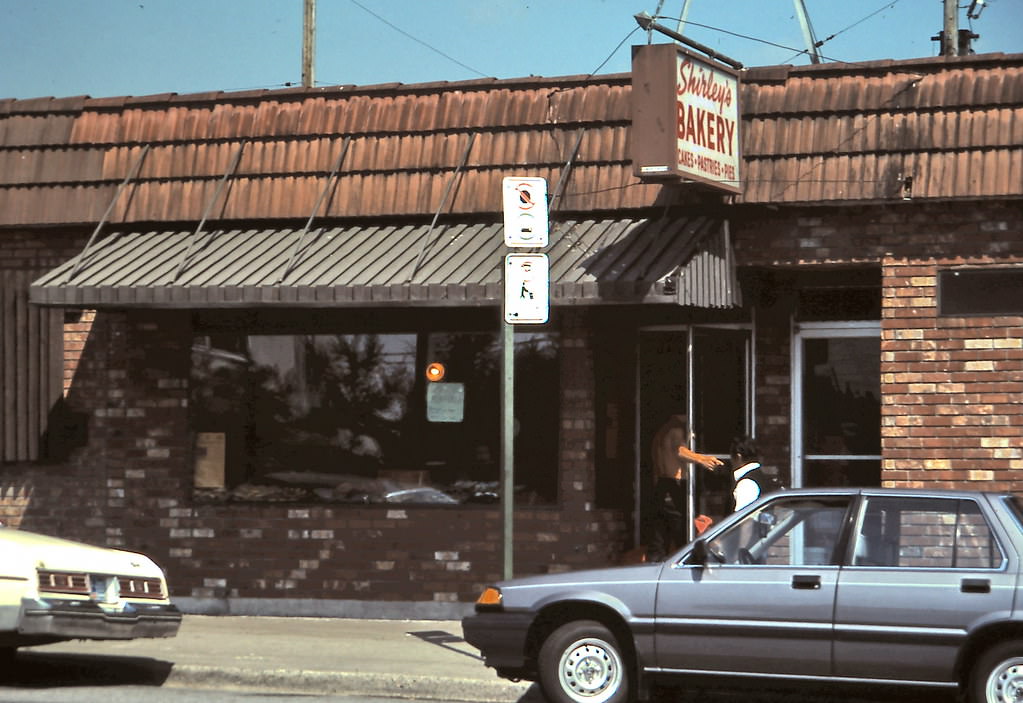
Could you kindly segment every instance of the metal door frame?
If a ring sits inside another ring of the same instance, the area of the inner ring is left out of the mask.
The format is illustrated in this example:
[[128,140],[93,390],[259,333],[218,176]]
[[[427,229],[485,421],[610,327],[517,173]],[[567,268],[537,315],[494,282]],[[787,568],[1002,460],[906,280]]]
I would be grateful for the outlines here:
[[803,487],[804,463],[808,460],[881,460],[883,455],[803,455],[803,362],[803,341],[808,339],[854,338],[877,338],[880,342],[881,324],[878,320],[861,321],[793,322],[792,330],[791,379],[791,390],[792,394],[790,424],[791,470],[791,483],[793,488]]
[[[755,369],[756,365],[755,332],[755,320],[747,323],[709,323],[642,326],[638,328],[634,353],[634,367],[635,409],[633,426],[634,446],[634,464],[633,487],[634,496],[633,517],[633,544],[640,544],[642,498],[641,487],[643,448],[640,441],[642,435],[641,431],[642,405],[639,362],[641,338],[645,332],[686,332],[685,368],[686,380],[686,408],[687,418],[692,418],[695,410],[693,394],[693,343],[695,331],[705,329],[719,329],[744,330],[750,332],[745,369],[746,381],[746,396],[745,429],[747,434],[753,435],[755,412]],[[687,498],[689,514],[695,515],[695,493],[690,482]],[[690,422],[688,442],[689,448],[694,450],[692,426]],[[689,540],[693,538],[694,525],[691,520],[687,525]]]

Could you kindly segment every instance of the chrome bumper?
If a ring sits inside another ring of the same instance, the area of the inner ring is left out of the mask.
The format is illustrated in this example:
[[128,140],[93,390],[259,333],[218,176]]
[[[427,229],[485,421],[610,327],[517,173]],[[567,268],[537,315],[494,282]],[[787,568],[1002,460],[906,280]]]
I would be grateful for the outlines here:
[[182,613],[173,604],[124,603],[116,609],[91,601],[48,599],[24,599],[18,625],[18,633],[23,636],[68,639],[126,639],[172,637],[176,635],[182,619]]

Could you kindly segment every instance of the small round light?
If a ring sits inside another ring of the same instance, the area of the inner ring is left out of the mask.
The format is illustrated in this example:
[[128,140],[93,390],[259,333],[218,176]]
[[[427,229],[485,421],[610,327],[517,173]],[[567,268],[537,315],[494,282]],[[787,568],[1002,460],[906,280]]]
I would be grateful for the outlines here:
[[431,382],[439,382],[444,378],[446,371],[444,364],[437,362],[432,362],[426,368],[425,375],[427,380]]

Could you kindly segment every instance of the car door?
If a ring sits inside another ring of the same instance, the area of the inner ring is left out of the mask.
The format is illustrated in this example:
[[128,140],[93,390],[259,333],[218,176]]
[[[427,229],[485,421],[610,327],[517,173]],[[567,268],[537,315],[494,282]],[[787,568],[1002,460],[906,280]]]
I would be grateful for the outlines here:
[[839,676],[926,681],[952,681],[956,652],[971,627],[987,618],[1007,617],[1012,612],[1016,569],[1009,569],[1008,551],[1002,549],[981,502],[971,497],[913,497],[866,495],[857,515],[848,566],[842,568],[837,589],[835,635],[835,674]]
[[706,541],[706,564],[670,564],[662,570],[656,601],[655,628],[655,659],[661,671],[805,675],[828,675],[831,667],[831,638],[834,601],[839,569],[835,558],[841,530],[851,499],[848,495],[815,496],[785,496],[770,500]]

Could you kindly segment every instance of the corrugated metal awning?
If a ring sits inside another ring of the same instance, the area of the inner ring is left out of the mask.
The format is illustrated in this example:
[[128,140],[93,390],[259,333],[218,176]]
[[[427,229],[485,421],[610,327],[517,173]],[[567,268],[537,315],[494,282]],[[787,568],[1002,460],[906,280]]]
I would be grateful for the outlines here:
[[[188,231],[114,232],[90,246],[86,251],[32,283],[29,298],[35,304],[74,307],[160,307],[201,308],[239,306],[356,306],[419,305],[452,306],[492,305],[502,303],[502,260],[509,250],[504,244],[502,223],[388,226],[353,225],[322,228],[305,233],[300,229],[248,229],[218,230],[196,236]],[[723,277],[734,280],[734,258],[693,256],[699,251],[728,247],[727,230],[720,219],[700,216],[688,218],[573,220],[554,222],[546,251],[551,261],[551,298],[553,305],[640,302],[676,302],[704,307],[729,307],[737,304],[737,287],[708,284]],[[682,294],[692,288],[701,294],[687,298]],[[686,275],[689,262],[702,267]]]

